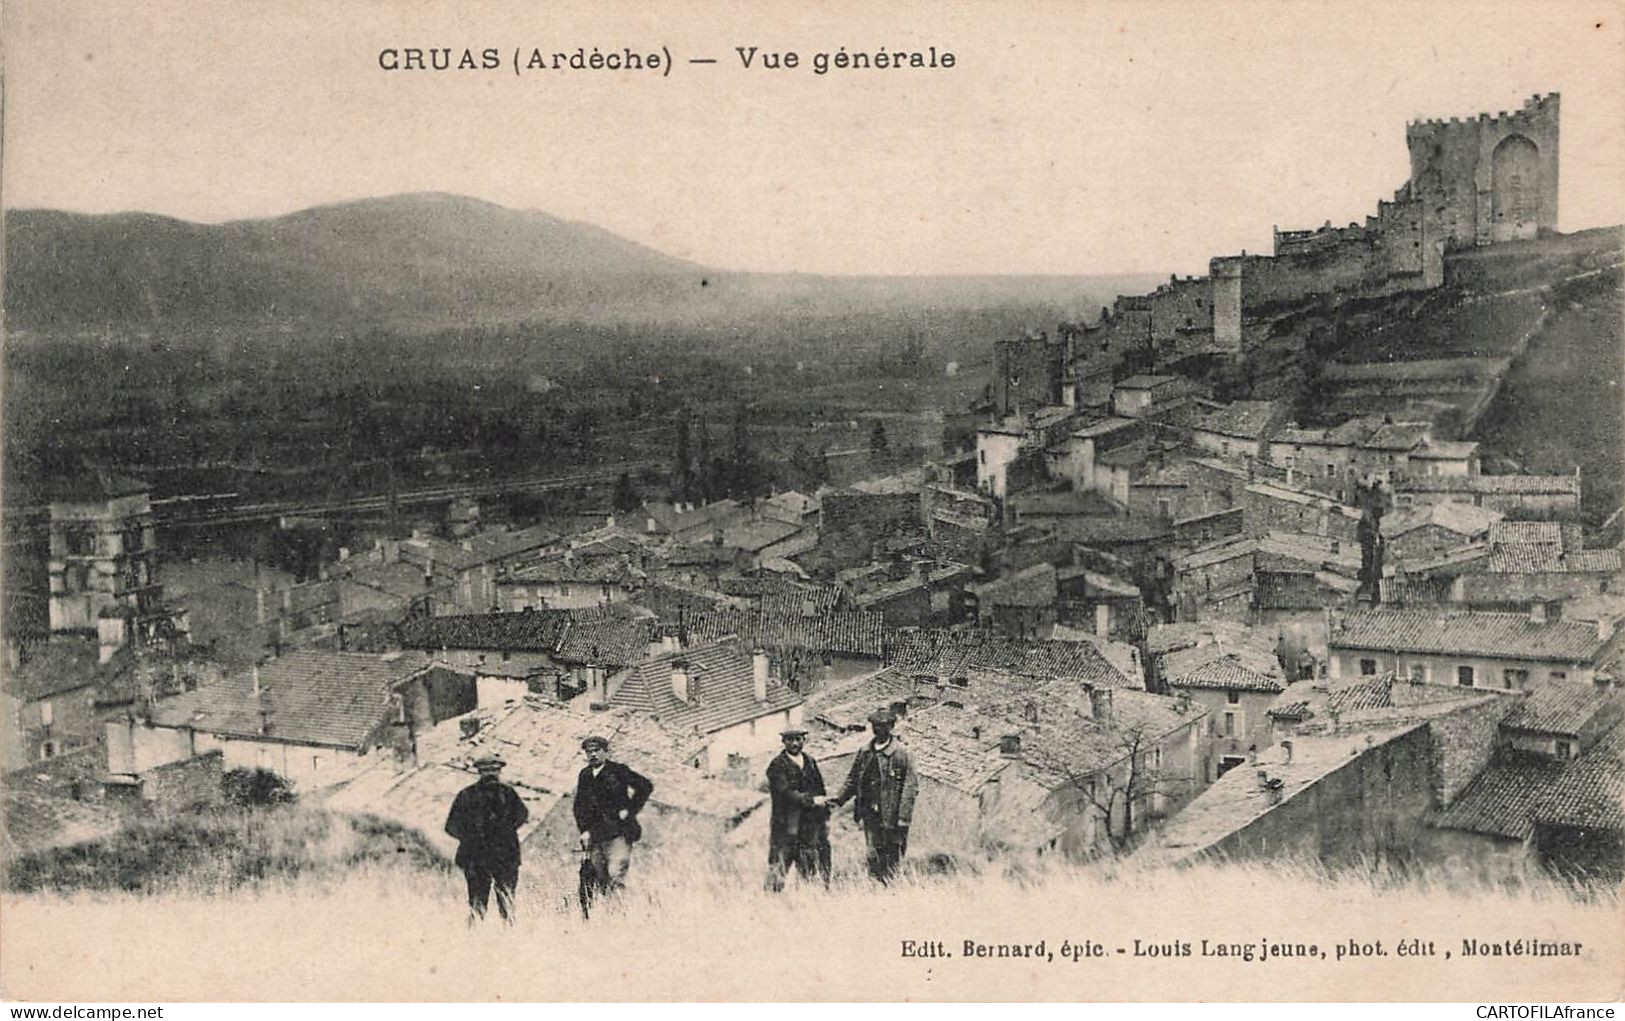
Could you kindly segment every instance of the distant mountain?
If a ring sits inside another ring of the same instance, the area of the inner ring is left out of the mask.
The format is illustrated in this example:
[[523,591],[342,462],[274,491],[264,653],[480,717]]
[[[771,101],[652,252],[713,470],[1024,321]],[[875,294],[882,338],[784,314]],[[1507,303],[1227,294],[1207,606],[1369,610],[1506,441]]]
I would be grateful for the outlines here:
[[842,277],[719,271],[669,256],[594,226],[455,195],[419,193],[327,205],[269,219],[199,224],[146,213],[87,215],[48,210],[7,212],[5,301],[8,327],[46,332],[102,327],[319,321],[407,327],[532,322],[694,327],[930,309],[953,310],[995,306],[1073,310],[1067,314],[1093,313],[1117,293],[1135,293],[1155,281],[1143,274],[1118,277]]
[[589,225],[449,194],[411,194],[318,207],[279,217],[206,226],[150,214],[83,215],[46,210],[11,210],[6,219],[6,301],[9,324],[23,328],[166,320],[226,321],[242,318],[358,318],[388,321],[421,315],[552,316],[604,310],[605,303],[645,297],[652,285],[698,282],[708,271]]

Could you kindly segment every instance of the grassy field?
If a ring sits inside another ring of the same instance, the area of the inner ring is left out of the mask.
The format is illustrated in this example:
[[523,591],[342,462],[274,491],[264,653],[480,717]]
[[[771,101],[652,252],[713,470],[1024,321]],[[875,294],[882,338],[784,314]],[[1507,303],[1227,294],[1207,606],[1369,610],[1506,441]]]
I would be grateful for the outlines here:
[[1549,298],[1550,318],[1509,374],[1474,437],[1482,441],[1486,454],[1508,458],[1523,472],[1566,473],[1578,466],[1583,474],[1582,517],[1595,527],[1621,506],[1625,466],[1620,458],[1625,439],[1621,416],[1622,329],[1619,270],[1556,287]]
[[[0,918],[2,995],[24,1001],[271,1001],[756,1000],[1207,1000],[1604,1000],[1625,992],[1625,932],[1615,896],[1577,898],[1566,888],[1538,881],[1508,889],[1413,878],[1334,878],[1295,864],[1205,865],[1177,871],[1055,867],[909,878],[889,889],[846,875],[830,889],[795,884],[778,896],[762,892],[759,874],[740,875],[708,863],[634,860],[630,887],[618,902],[583,922],[563,890],[539,887],[529,869],[521,880],[518,924],[466,925],[460,876],[442,870],[368,865],[226,888],[208,879],[155,896],[118,892],[11,895]],[[1580,942],[1577,956],[1463,957],[1463,939]],[[1038,957],[966,957],[964,942],[1043,945]],[[941,945],[950,956],[904,957],[904,941]],[[1260,944],[1293,944],[1294,956],[1259,956]],[[1173,949],[1177,956],[1135,955],[1136,943]],[[1351,940],[1383,955],[1338,957]],[[1401,945],[1434,950],[1431,956],[1400,956]],[[1073,959],[1080,944],[1100,954]]]

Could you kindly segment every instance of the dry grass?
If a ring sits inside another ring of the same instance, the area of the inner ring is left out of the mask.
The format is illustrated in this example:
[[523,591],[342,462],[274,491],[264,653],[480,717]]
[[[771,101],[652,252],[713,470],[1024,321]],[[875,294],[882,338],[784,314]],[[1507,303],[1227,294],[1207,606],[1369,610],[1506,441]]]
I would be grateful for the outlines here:
[[[760,891],[760,876],[695,864],[635,860],[631,888],[616,906],[581,921],[564,890],[536,879],[562,870],[526,867],[517,926],[465,926],[460,875],[373,866],[264,883],[223,893],[195,889],[151,897],[121,893],[13,896],[0,922],[5,996],[27,1000],[377,1000],[873,999],[1399,999],[1403,1000],[1608,999],[1621,995],[1625,940],[1616,896],[1581,897],[1548,882],[1497,889],[1415,879],[1331,878],[1296,865],[1209,865],[1175,871],[1049,868],[1020,876],[1012,872],[913,878],[888,890],[845,876],[830,890],[795,886],[776,897]],[[1490,940],[1542,938],[1584,942],[1581,957],[1461,958],[1463,937]],[[1214,942],[1315,942],[1328,956],[1245,961],[1197,956],[1201,938]],[[1045,943],[1054,961],[965,959],[960,952],[964,941]],[[1134,941],[1191,941],[1193,957],[1159,958],[1114,953]],[[1336,962],[1332,946],[1347,939],[1383,941],[1391,956]],[[952,959],[908,959],[899,954],[903,940],[944,940]],[[1096,939],[1108,949],[1103,959],[1063,961],[1061,945]],[[1433,940],[1437,958],[1394,957],[1399,940]]]

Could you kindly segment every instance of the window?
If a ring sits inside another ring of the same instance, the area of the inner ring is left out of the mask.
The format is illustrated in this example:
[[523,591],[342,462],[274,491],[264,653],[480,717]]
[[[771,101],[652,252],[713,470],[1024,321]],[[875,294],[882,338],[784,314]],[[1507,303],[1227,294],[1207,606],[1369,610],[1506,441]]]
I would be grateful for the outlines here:
[[47,727],[52,725],[54,721],[54,710],[53,705],[48,699],[41,702],[40,709],[40,720],[42,725]]
[[1328,478],[1336,476],[1336,466],[1332,463],[1327,463],[1325,466],[1326,471],[1325,473]]
[[1426,668],[1424,664],[1418,663],[1412,663],[1409,668],[1409,674],[1410,678],[1413,683],[1426,683]]
[[312,756],[311,761],[311,768],[313,772],[319,771],[321,767],[321,760],[320,756]]
[[1227,710],[1223,715],[1223,727],[1222,732],[1224,737],[1232,737],[1236,736],[1238,725],[1236,712]]
[[1567,760],[1572,758],[1573,749],[1571,743],[1566,740],[1559,740],[1555,742],[1556,755],[1561,760]]
[[1457,681],[1458,685],[1471,687],[1475,684],[1474,675],[1474,667],[1466,665],[1460,665],[1457,669]]
[[983,465],[985,465],[987,460],[986,457],[986,450],[979,450],[978,453],[979,458],[979,462]]
[[1360,661],[1360,673],[1363,677],[1377,674],[1377,664],[1376,660],[1369,658],[1362,658]]
[[1509,668],[1503,671],[1503,688],[1507,690],[1522,690],[1528,687],[1528,669],[1513,669]]
[[1549,679],[1553,681],[1566,681],[1567,677],[1567,671],[1560,671],[1554,670],[1549,672]]
[[1240,698],[1240,692],[1236,690],[1227,690],[1226,695],[1228,704],[1234,705],[1239,704]]

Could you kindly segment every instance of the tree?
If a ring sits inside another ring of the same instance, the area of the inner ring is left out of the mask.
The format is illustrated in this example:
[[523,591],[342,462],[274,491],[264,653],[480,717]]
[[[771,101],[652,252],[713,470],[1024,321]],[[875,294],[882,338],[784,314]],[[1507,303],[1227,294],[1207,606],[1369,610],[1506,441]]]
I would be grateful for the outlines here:
[[622,472],[617,478],[612,499],[612,507],[618,512],[626,512],[636,509],[639,505],[639,498],[628,473]]
[[675,469],[676,487],[673,496],[676,500],[687,501],[693,499],[694,480],[693,459],[691,450],[689,416],[685,411],[679,415],[675,441]]
[[708,423],[702,415],[699,426],[698,460],[699,470],[696,482],[696,494],[701,502],[709,503],[714,497],[716,490],[716,465],[711,455]]
[[732,433],[730,461],[725,465],[725,476],[723,481],[729,496],[738,499],[749,499],[762,488],[763,471],[749,439],[746,409],[742,406],[736,410]]
[[1189,790],[1193,778],[1168,776],[1163,770],[1161,762],[1161,745],[1156,734],[1148,733],[1143,726],[1114,731],[1122,757],[1105,768],[1086,775],[1066,770],[1068,782],[1083,795],[1083,801],[1099,813],[1105,825],[1107,837],[1115,852],[1122,854],[1133,848],[1141,835],[1136,829],[1136,820],[1149,801],[1154,809],[1156,799]]
[[884,424],[881,420],[876,419],[871,430],[869,443],[871,452],[877,454],[884,454],[888,448],[889,443]]
[[241,807],[259,807],[292,803],[298,798],[290,782],[273,771],[261,768],[237,768],[225,772],[222,777],[222,796],[227,803]]

